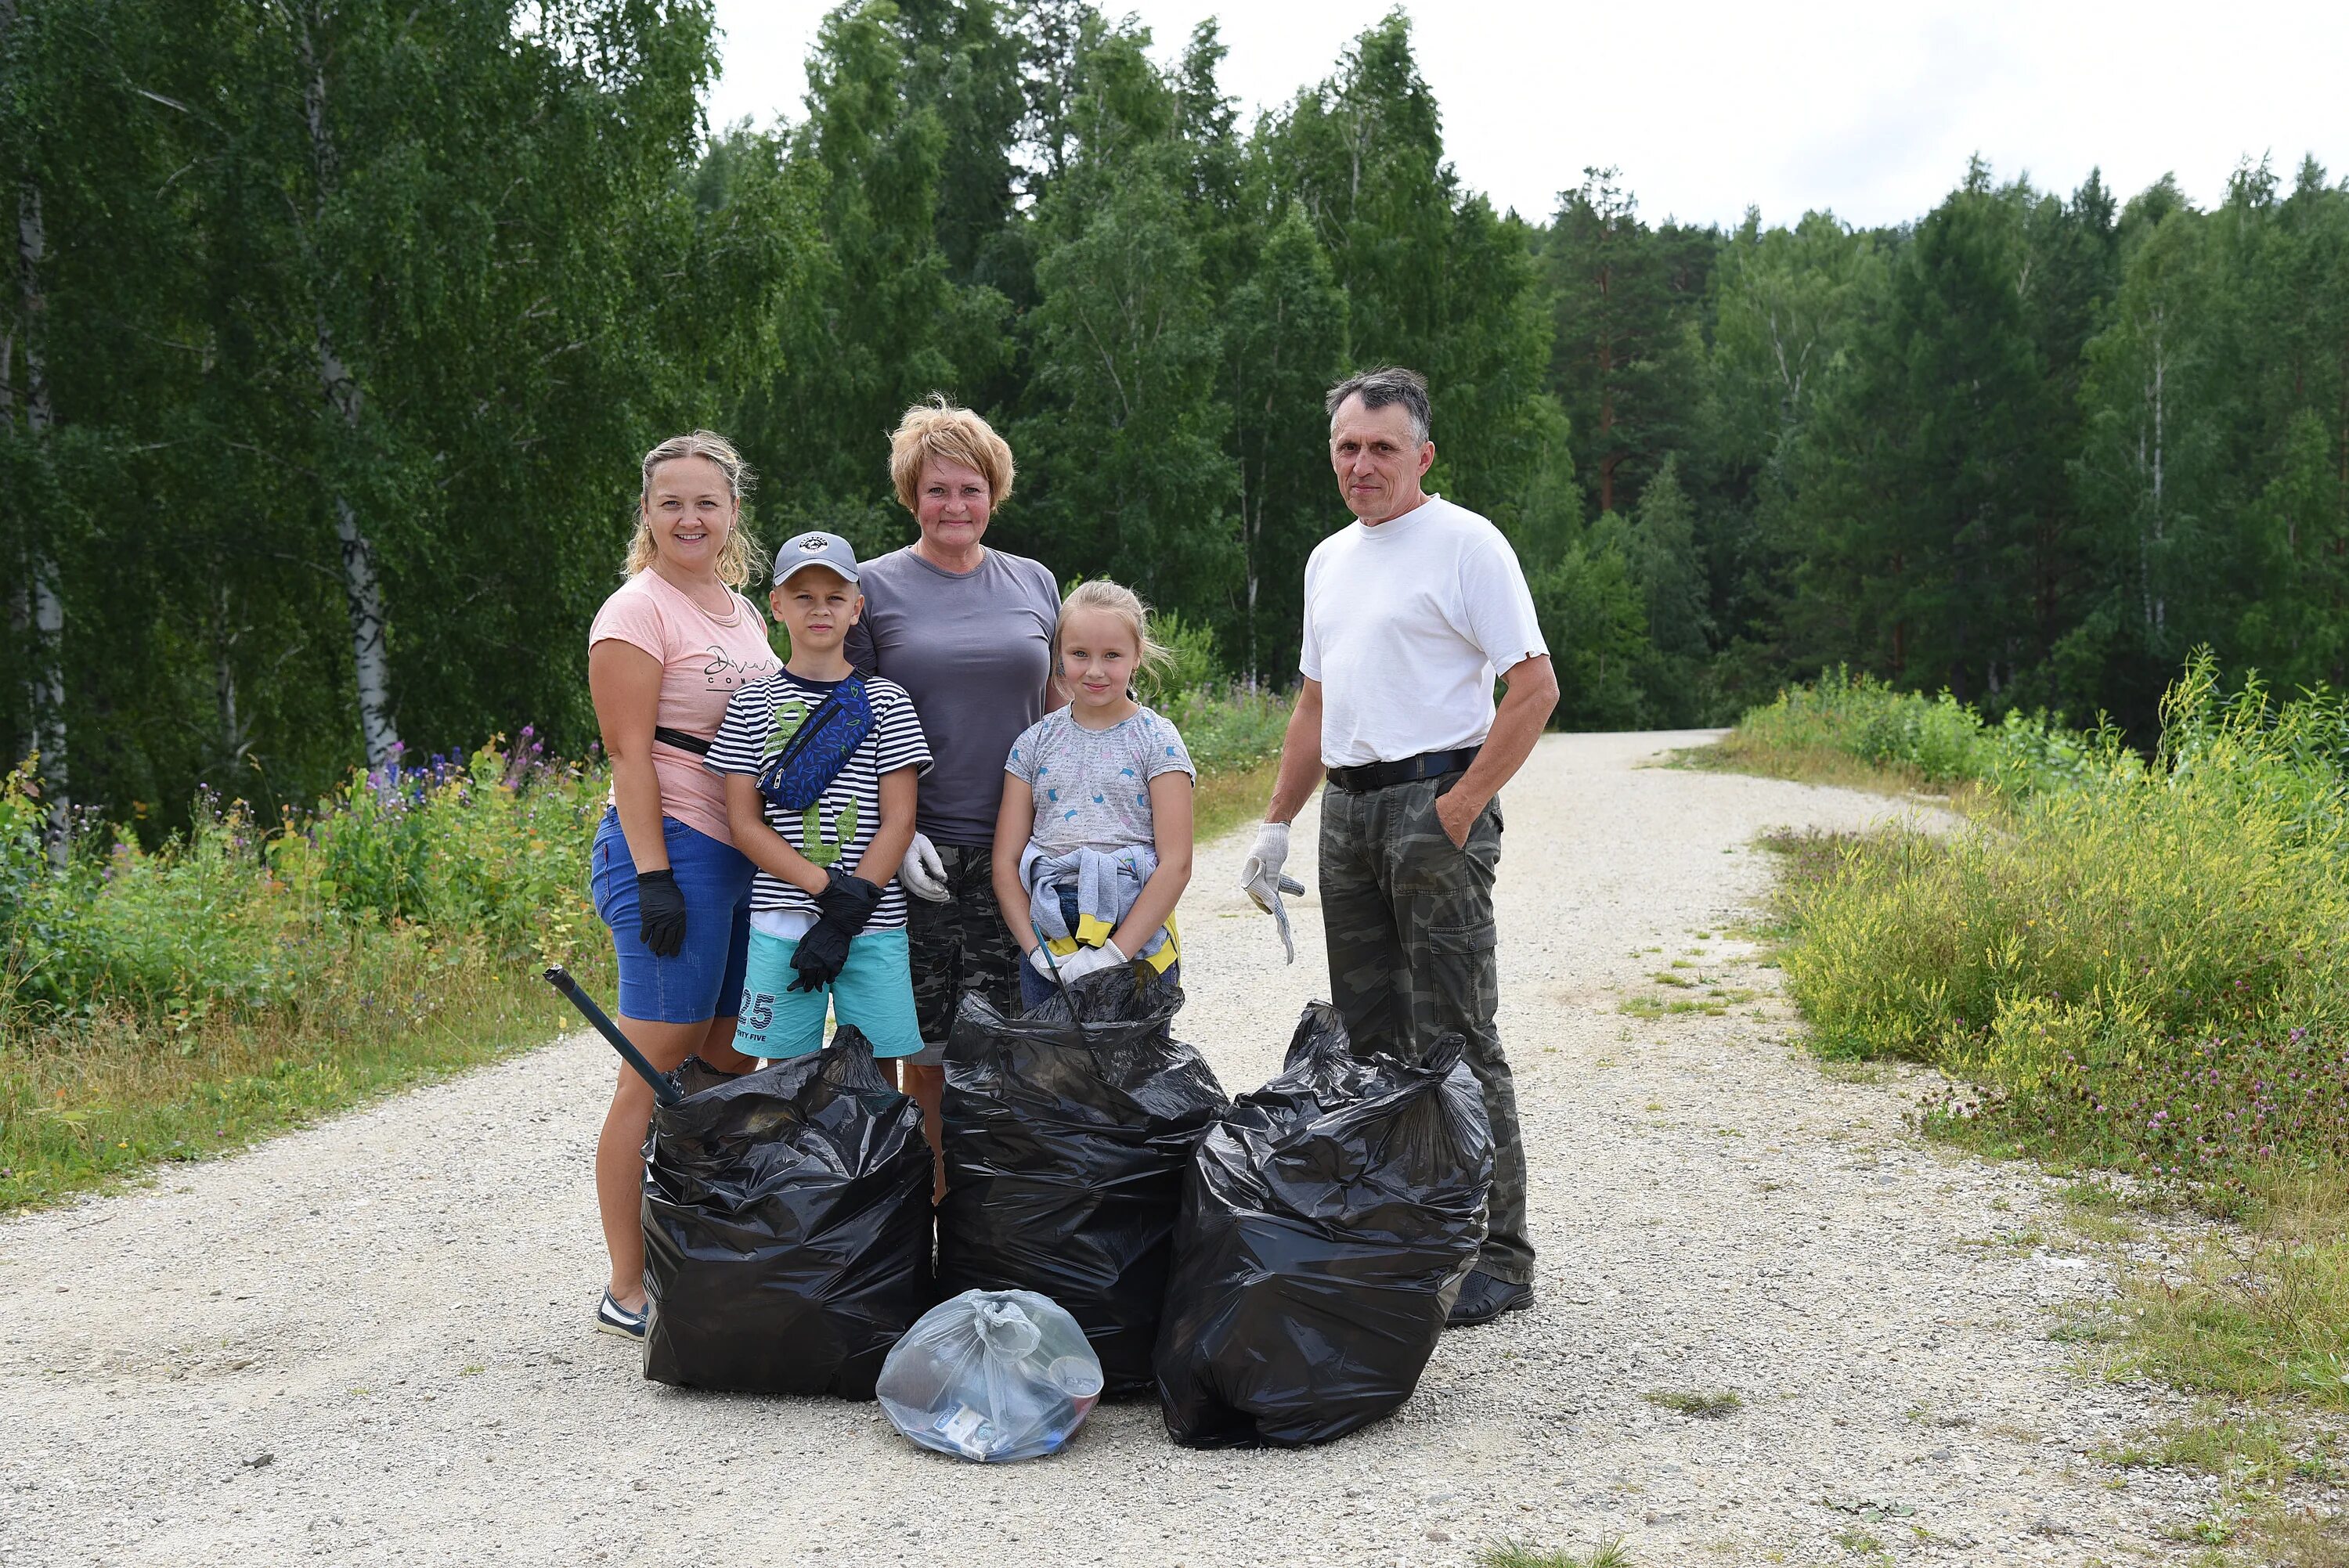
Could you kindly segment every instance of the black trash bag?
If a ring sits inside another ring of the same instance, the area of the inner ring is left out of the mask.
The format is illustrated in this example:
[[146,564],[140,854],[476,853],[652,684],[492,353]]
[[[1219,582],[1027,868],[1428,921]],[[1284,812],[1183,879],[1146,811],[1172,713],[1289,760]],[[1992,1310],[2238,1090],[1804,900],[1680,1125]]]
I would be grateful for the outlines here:
[[1183,993],[1143,965],[1092,975],[1019,1018],[1007,1018],[978,995],[965,996],[946,1051],[943,1114],[947,1193],[938,1212],[940,1295],[948,1298],[968,1290],[1028,1290],[1049,1296],[1080,1323],[1101,1362],[1109,1393],[1147,1390],[1163,1307],[1170,1243],[1195,1142],[1229,1102],[1202,1056],[1167,1033]]
[[1279,1078],[1240,1099],[1199,1144],[1185,1195],[1154,1367],[1165,1423],[1174,1440],[1194,1447],[1288,1446],[1330,1440],[1389,1414],[1411,1397],[1485,1237],[1493,1156],[1489,1122],[1457,1035],[1444,1037],[1418,1066],[1381,1055],[1354,1056],[1335,1007],[1319,1002],[1306,1008]]
[[732,1078],[689,1061],[673,1078],[687,1098],[654,1111],[642,1204],[648,1310],[643,1367],[647,1380],[715,1390],[870,1398],[887,1351],[935,1301],[930,1265],[932,1159],[916,1104],[887,1086],[861,1032],[843,1026],[825,1049]]

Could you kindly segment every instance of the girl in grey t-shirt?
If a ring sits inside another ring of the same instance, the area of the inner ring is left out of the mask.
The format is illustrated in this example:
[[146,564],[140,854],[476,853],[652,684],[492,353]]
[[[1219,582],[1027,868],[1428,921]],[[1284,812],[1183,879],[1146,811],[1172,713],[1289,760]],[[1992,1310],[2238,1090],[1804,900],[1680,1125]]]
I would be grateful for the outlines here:
[[[1019,734],[1004,764],[1004,786],[992,856],[993,882],[1008,927],[1028,958],[1020,980],[1030,1005],[1052,991],[1052,966],[1065,982],[1139,958],[1169,974],[1180,956],[1172,914],[1191,872],[1194,765],[1174,724],[1134,700],[1131,684],[1138,672],[1167,656],[1148,634],[1147,609],[1130,589],[1097,580],[1079,584],[1061,604],[1055,641],[1061,679],[1072,699]],[[1050,896],[1057,905],[1039,923],[1032,901]],[[1050,928],[1041,941],[1036,924]]]

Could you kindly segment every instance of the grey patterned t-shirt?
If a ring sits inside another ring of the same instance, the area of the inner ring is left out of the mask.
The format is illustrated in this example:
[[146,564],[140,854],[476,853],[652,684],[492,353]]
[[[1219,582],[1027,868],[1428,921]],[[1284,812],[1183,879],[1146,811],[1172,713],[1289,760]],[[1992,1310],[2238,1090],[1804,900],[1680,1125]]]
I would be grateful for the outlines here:
[[1050,712],[1017,737],[1004,769],[1030,785],[1035,799],[1035,816],[1030,840],[1046,855],[1061,855],[1081,848],[1108,851],[1133,845],[1154,845],[1154,819],[1148,790],[1150,779],[1177,770],[1195,779],[1195,769],[1175,726],[1144,706],[1129,717],[1106,730],[1090,730],[1074,722],[1067,707]]

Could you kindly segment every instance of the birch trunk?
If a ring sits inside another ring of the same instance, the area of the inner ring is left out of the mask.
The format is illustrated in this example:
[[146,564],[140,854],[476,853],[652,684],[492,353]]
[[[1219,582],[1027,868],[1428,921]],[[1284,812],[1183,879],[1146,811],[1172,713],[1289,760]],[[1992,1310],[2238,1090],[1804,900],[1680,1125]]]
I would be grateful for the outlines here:
[[[52,861],[62,865],[68,849],[70,806],[62,657],[65,615],[57,557],[47,531],[36,517],[29,527],[24,594],[30,632],[27,706],[47,812],[48,849]],[[28,182],[18,192],[17,255],[25,372],[26,423],[43,462],[47,461],[54,411],[47,375],[43,327],[47,304],[39,272],[47,258],[45,223],[39,189]]]
[[[332,499],[352,640],[356,692],[367,764],[372,769],[395,758],[401,745],[390,715],[389,675],[383,596],[372,545],[362,528],[355,504],[338,490]],[[356,434],[360,410],[360,393],[336,352],[322,312],[316,325],[316,346],[322,390],[345,422],[347,433]]]
[[[351,499],[338,486],[332,501],[352,639],[356,694],[367,766],[378,768],[395,759],[401,745],[392,718],[386,619],[381,584],[372,545]],[[335,342],[324,295],[329,283],[326,268],[313,260],[319,296],[314,324],[317,369],[323,395],[343,423],[342,438],[355,445],[362,412],[362,392]],[[326,77],[305,15],[299,38],[306,74],[305,102],[316,185],[314,221],[321,230],[335,174],[335,152],[326,117]],[[313,249],[323,242],[314,228]]]

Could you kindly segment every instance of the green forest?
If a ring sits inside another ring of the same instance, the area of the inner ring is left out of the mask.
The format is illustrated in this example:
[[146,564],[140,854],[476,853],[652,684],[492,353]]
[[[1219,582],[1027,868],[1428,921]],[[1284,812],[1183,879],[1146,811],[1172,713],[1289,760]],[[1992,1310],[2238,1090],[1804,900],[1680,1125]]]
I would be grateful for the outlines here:
[[1433,384],[1438,490],[1495,519],[1520,550],[1557,658],[1567,727],[1628,728],[1723,721],[1786,683],[1845,665],[1997,715],[2040,710],[2150,738],[2159,694],[2198,646],[2287,692],[2349,671],[2349,186],[2315,164],[2248,160],[2209,207],[2178,189],[2048,191],[1977,162],[1913,222],[1863,230],[1825,211],[1723,230],[1643,215],[1628,177],[1560,150],[1554,211],[1500,211],[1456,174],[1400,9],[1253,121],[1220,87],[1216,28],[1164,41],[1077,0],[851,0],[824,19],[800,99],[772,133],[704,123],[720,41],[698,0],[0,0],[0,177],[15,194],[14,280],[0,306],[0,537],[11,596],[0,651],[0,740],[38,764],[49,804],[157,834],[186,820],[198,792],[305,807],[361,766],[460,751],[525,727],[554,756],[589,749],[584,628],[617,576],[642,450],[696,424],[733,435],[761,474],[754,517],[765,539],[823,525],[877,552],[912,537],[886,484],[885,434],[908,402],[937,390],[988,413],[1019,454],[1019,487],[990,538],[1055,570],[1129,581],[1213,648],[1226,679],[1292,680],[1303,558],[1343,517],[1328,472],[1320,390],[1350,368],[1400,361]]

